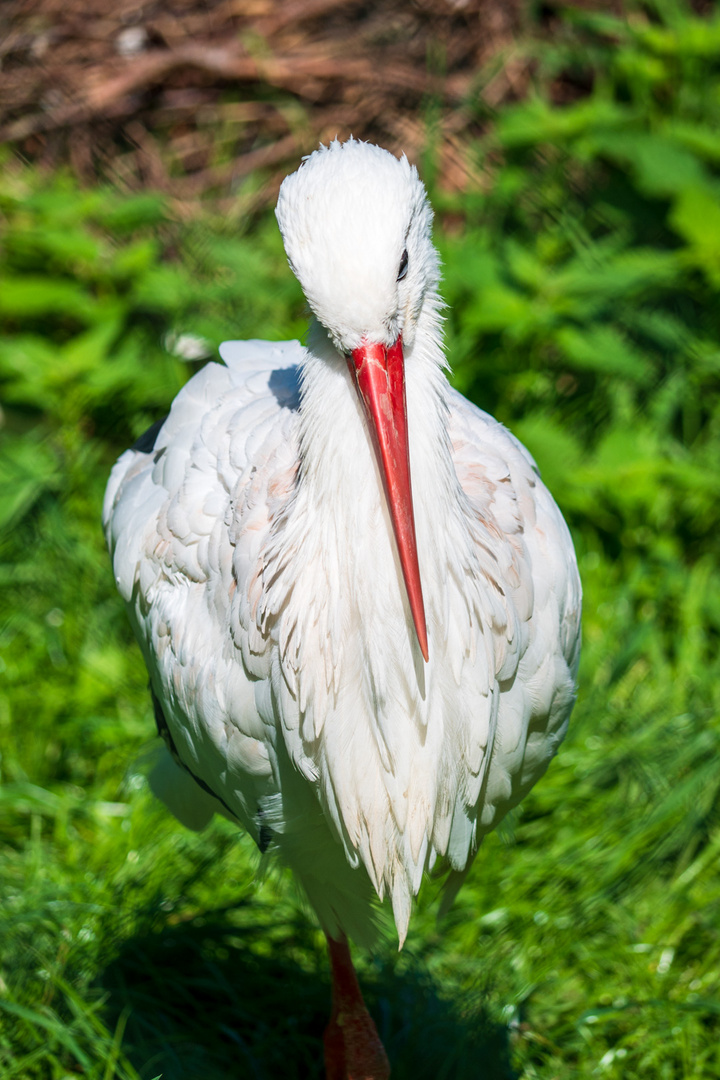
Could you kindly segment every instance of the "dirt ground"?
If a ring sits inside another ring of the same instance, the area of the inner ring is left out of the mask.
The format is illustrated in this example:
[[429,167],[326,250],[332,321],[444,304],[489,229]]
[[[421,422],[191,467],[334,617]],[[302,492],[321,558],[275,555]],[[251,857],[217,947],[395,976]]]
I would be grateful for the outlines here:
[[[126,188],[153,187],[188,205],[204,195],[229,198],[245,176],[259,169],[264,180],[258,199],[271,198],[281,176],[320,141],[350,135],[371,139],[417,160],[430,138],[436,146],[440,182],[450,190],[463,188],[476,167],[468,147],[501,103],[526,95],[534,71],[529,34],[552,31],[557,15],[554,5],[522,0],[406,0],[394,3],[353,0],[37,0],[5,0],[0,6],[0,139],[25,158],[51,168],[66,161],[85,183],[101,175]],[[618,10],[618,4],[587,2],[578,6]]]

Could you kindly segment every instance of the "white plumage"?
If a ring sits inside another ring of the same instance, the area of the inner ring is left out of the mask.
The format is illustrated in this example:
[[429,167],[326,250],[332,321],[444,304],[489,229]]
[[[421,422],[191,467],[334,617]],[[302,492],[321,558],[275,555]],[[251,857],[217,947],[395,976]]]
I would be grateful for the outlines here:
[[[225,364],[210,363],[183,388],[155,438],[121,456],[108,484],[104,518],[118,588],[127,603],[175,753],[190,774],[167,759],[153,784],[180,818],[197,828],[218,808],[238,819],[263,848],[270,841],[301,882],[327,934],[372,941],[374,897],[390,897],[401,944],[424,870],[440,858],[454,871],[453,892],[481,841],[542,775],[564,735],[573,701],[579,644],[580,584],[568,529],[527,452],[504,428],[449,387],[444,371],[437,260],[430,236],[431,211],[415,168],[376,147],[353,141],[319,149],[282,185],[277,214],[289,260],[315,315],[305,348],[296,342],[227,342],[220,350]],[[404,355],[408,438],[418,562],[427,629],[427,663],[409,602],[378,457],[348,358],[373,341],[389,351],[400,338]]]

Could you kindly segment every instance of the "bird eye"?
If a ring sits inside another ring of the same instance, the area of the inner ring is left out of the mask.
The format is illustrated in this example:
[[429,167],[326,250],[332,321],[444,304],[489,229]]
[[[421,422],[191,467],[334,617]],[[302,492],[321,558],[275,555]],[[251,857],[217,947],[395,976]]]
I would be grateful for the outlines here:
[[408,268],[408,253],[406,248],[402,255],[397,278],[398,282],[406,276]]

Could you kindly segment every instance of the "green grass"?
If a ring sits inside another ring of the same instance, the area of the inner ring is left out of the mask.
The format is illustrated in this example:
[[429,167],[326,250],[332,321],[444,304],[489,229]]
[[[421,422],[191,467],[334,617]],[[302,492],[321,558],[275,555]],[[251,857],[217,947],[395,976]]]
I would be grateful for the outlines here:
[[[584,644],[578,705],[560,756],[511,821],[487,840],[452,912],[436,926],[436,883],[427,882],[402,955],[387,947],[360,961],[362,980],[394,1065],[393,1080],[574,1077],[703,1079],[720,1076],[720,660],[720,481],[720,174],[720,21],[693,17],[682,4],[665,3],[629,24],[571,11],[566,31],[540,53],[537,96],[502,112],[482,147],[488,184],[455,200],[434,191],[446,280],[448,347],[459,387],[514,428],[534,452],[574,531],[585,590]],[[143,667],[113,585],[99,527],[101,495],[114,456],[162,412],[197,363],[178,359],[178,335],[194,333],[208,353],[225,337],[288,337],[303,333],[303,304],[270,217],[244,231],[211,220],[181,228],[154,195],[126,198],[106,190],[80,192],[68,178],[41,176],[6,161],[0,185],[0,377],[4,415],[0,460],[0,751],[0,1076],[22,1080],[155,1080],[318,1077],[330,989],[322,939],[289,881],[273,867],[260,876],[253,846],[222,820],[198,836],[185,831],[152,800],[145,779],[154,728]],[[561,109],[548,104],[543,85],[568,64],[595,74],[590,97]]]

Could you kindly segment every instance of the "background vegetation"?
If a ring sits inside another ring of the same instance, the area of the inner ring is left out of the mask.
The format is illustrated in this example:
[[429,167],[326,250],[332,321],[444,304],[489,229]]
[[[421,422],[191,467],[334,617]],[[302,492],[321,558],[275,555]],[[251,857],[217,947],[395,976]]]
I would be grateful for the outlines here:
[[[667,0],[618,19],[569,9],[557,34],[537,52],[536,90],[525,101],[503,107],[475,146],[483,183],[459,195],[434,189],[431,101],[425,171],[439,215],[437,237],[444,261],[448,349],[458,387],[509,425],[531,447],[574,532],[586,596],[580,694],[570,733],[556,762],[509,826],[487,840],[450,916],[435,926],[435,886],[427,885],[405,950],[361,959],[364,982],[394,1065],[393,1079],[499,1077],[707,1078],[720,1076],[719,678],[720,412],[720,17]],[[0,672],[0,835],[0,1072],[3,1078],[124,1080],[318,1077],[329,987],[322,942],[289,883],[272,871],[258,888],[253,847],[224,821],[195,837],[170,820],[147,792],[143,763],[153,727],[143,668],[113,586],[98,524],[106,474],[119,451],[165,410],[186,377],[227,337],[289,337],[303,332],[302,302],[271,217],[178,224],[159,195],[125,196],[24,167],[7,154],[0,179],[0,372],[4,417],[0,459]],[[569,104],[554,105],[546,89],[561,70],[592,87]]]

